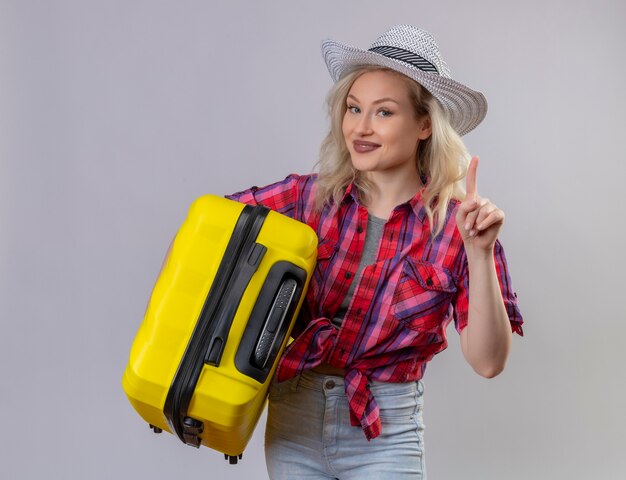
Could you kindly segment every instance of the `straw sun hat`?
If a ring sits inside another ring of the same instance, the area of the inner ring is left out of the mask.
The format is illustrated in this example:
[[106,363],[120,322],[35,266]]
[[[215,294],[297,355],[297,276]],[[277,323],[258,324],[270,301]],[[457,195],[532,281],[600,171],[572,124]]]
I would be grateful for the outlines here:
[[344,74],[361,65],[379,65],[399,72],[418,82],[434,96],[448,114],[451,126],[462,136],[475,128],[485,117],[487,110],[487,103],[484,95],[465,86],[451,78],[450,71],[443,59],[434,38],[427,31],[408,25],[398,25],[385,32],[366,50],[357,48],[329,39],[322,41],[321,48],[325,61],[333,81],[339,80]]

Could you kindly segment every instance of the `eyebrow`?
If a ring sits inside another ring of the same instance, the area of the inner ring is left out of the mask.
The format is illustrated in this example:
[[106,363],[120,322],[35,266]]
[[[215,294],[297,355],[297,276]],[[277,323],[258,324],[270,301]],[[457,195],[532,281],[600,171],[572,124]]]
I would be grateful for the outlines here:
[[[373,104],[377,104],[382,103],[386,101],[390,101],[400,105],[397,101],[389,97],[385,97],[374,101]],[[349,94],[347,97],[347,98],[351,98],[355,100],[356,102],[360,102],[353,94]]]

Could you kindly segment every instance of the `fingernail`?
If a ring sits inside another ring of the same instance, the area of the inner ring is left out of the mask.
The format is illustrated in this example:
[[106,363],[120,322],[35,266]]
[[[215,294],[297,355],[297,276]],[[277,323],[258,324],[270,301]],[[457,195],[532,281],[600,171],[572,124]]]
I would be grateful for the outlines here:
[[475,229],[473,229],[469,232],[469,236],[472,237],[476,236],[477,232]]
[[466,223],[464,228],[467,230],[471,229],[470,228],[470,223],[468,222]]

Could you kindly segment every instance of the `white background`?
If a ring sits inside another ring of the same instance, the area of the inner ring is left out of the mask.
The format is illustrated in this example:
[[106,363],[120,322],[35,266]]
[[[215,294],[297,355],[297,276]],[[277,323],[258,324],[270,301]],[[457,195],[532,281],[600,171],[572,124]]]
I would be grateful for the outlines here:
[[623,0],[423,1],[65,1],[1,0],[0,11],[0,477],[7,479],[217,478],[222,479],[266,479],[260,425],[239,466],[229,466],[216,451],[186,447],[169,435],[154,436],[131,408],[120,385],[131,344],[164,253],[193,199],[204,193],[224,194],[312,170],[326,129],[323,98],[332,83],[319,53],[320,40],[329,37],[365,48],[394,23],[411,23],[433,32],[456,79],[486,93],[490,108],[485,123],[465,138],[471,153],[480,154],[479,193],[495,201],[508,215],[502,236],[526,325],[524,339],[516,338],[506,371],[491,381],[476,376],[461,358],[456,332],[450,329],[451,347],[433,360],[426,373],[426,444],[429,479],[619,479],[626,469],[623,434],[626,426],[623,340],[626,332],[623,184],[625,173],[626,4]]

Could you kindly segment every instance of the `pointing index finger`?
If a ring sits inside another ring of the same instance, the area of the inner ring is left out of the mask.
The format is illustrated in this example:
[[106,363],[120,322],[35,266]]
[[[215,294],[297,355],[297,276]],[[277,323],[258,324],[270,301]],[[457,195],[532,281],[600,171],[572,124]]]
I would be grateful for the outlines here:
[[475,200],[477,197],[477,170],[479,162],[479,157],[475,156],[471,160],[467,171],[466,178],[466,200]]

